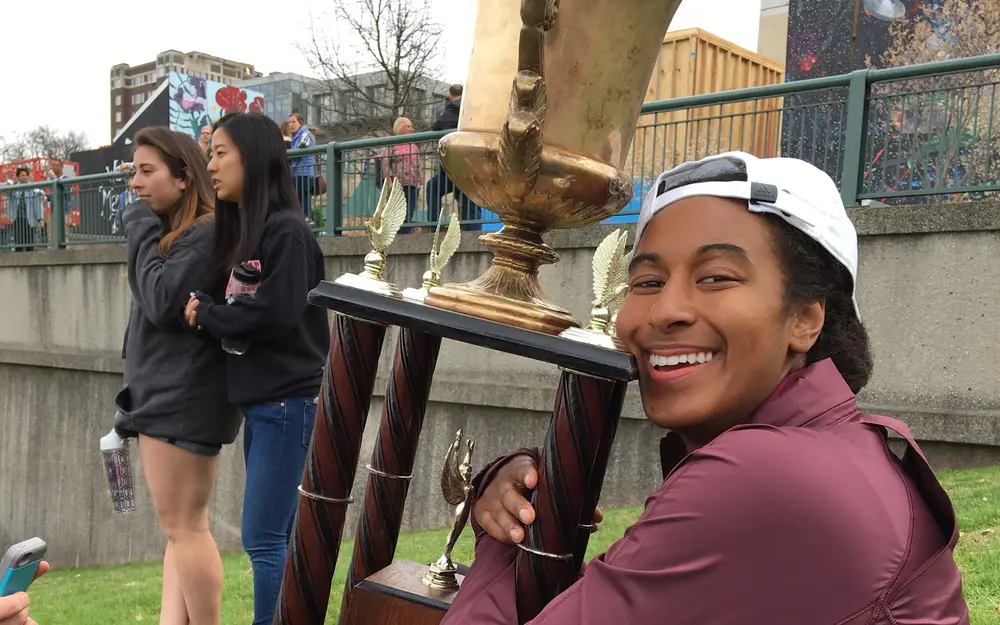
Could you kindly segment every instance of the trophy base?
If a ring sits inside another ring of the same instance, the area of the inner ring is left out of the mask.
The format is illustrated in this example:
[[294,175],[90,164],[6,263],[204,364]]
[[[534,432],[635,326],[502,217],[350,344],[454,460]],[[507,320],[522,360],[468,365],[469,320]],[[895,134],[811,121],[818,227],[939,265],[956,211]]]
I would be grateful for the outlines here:
[[431,565],[429,570],[422,579],[422,583],[432,589],[437,591],[452,592],[457,592],[459,585],[457,578],[457,570],[453,567],[449,569],[441,567],[436,563]]
[[356,274],[346,273],[335,280],[336,283],[388,297],[400,300],[403,296],[398,287],[391,283],[375,279],[364,273]]
[[624,346],[617,338],[606,333],[594,330],[575,328],[570,328],[560,333],[560,337],[577,342],[616,351],[624,351]]
[[500,231],[483,235],[480,240],[494,255],[493,266],[474,282],[447,285],[431,289],[425,303],[431,306],[521,328],[554,335],[579,325],[566,310],[547,301],[538,280],[538,266],[558,262],[558,254],[543,242],[542,235],[546,230],[584,227],[605,219],[621,209],[633,196],[633,182],[611,165],[588,156],[549,145],[534,145],[537,151],[527,150],[531,146],[510,144],[498,133],[460,131],[444,136],[439,145],[442,165],[456,185],[477,204],[498,213],[504,225]]
[[[439,625],[458,590],[447,591],[435,589],[424,584],[421,579],[430,572],[430,567],[407,561],[398,561],[357,584],[353,593],[347,613],[342,621],[342,625]],[[457,577],[459,585],[464,577],[460,572]]]
[[520,298],[482,290],[476,283],[439,286],[430,289],[425,301],[426,305],[451,311],[494,322],[551,335],[558,335],[567,329],[579,325],[566,310],[538,298]]
[[425,288],[415,288],[409,287],[402,290],[402,298],[408,301],[419,303],[424,303],[428,294],[428,290]]

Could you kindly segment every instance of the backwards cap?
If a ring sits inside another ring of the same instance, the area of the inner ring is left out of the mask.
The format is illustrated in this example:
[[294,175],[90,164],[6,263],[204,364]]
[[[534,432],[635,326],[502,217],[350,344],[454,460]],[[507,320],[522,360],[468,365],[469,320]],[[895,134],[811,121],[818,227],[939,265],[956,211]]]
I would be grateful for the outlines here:
[[636,248],[650,220],[664,208],[680,200],[694,196],[708,196],[745,200],[751,212],[776,215],[817,242],[849,271],[852,279],[852,300],[859,320],[860,312],[856,298],[856,286],[858,263],[857,233],[846,212],[840,193],[832,179],[822,170],[802,160],[787,158],[761,159],[743,152],[729,152],[692,162],[685,163],[660,175],[644,200],[639,216],[635,241]]

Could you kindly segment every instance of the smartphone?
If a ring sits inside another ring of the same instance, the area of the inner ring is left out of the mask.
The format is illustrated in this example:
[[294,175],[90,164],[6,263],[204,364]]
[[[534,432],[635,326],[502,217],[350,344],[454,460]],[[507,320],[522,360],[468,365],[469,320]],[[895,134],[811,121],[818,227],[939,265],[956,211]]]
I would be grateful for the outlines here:
[[47,550],[47,544],[41,539],[36,537],[11,546],[0,560],[0,598],[20,592],[27,591]]

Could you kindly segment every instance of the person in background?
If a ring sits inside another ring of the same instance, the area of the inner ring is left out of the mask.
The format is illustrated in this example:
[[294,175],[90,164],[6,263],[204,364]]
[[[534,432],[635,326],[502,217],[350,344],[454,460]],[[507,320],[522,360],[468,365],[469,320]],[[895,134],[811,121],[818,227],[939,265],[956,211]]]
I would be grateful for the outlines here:
[[[68,178],[64,173],[65,168],[63,163],[57,159],[53,158],[50,161],[51,165],[46,179],[50,181],[62,181]],[[68,216],[71,208],[72,191],[69,185],[62,185],[60,196],[61,204],[65,220]],[[53,204],[50,191],[50,205]]]
[[[647,420],[669,432],[659,445],[664,481],[647,500],[642,515],[606,553],[593,559],[573,585],[550,601],[530,625],[592,625],[608,623],[698,625],[896,624],[968,625],[969,616],[953,551],[959,538],[953,506],[905,425],[891,418],[860,413],[855,396],[868,382],[874,365],[855,297],[858,256],[857,236],[833,179],[809,163],[789,158],[759,159],[746,153],[729,153],[682,165],[659,176],[640,210],[625,299],[617,318],[617,336],[639,364],[639,391]],[[475,479],[474,516],[478,543],[474,562],[442,624],[482,625],[518,622],[514,562],[536,511],[524,495],[538,484],[538,451],[524,450],[489,467]],[[888,446],[888,431],[896,431],[907,448],[900,460]]]
[[279,124],[279,129],[282,135],[286,148],[286,149],[290,149],[292,144],[292,133],[289,126],[291,126],[287,120]]
[[213,199],[204,155],[191,136],[162,127],[149,127],[135,134],[134,174],[129,183],[139,199],[128,206],[122,218],[127,239],[126,255],[132,306],[124,343],[124,384],[116,399],[115,429],[124,438],[138,437],[139,458],[157,516],[168,542],[164,556],[160,625],[214,625],[220,622],[223,575],[221,559],[210,530],[209,509],[221,446],[234,442],[241,424],[240,412],[227,401],[224,354],[218,340],[192,332],[183,319],[184,307],[192,291],[222,294],[225,274],[210,269],[214,244]]
[[126,208],[138,198],[135,189],[128,184],[135,172],[133,163],[124,162],[119,165],[119,172],[123,175],[126,182],[125,187],[119,195],[111,218],[112,224],[111,229],[112,235],[123,231],[122,217]]
[[[291,159],[291,172],[301,209],[308,223],[312,225],[312,201],[316,191],[316,155],[311,155]],[[306,125],[304,117],[298,113],[292,113],[287,120],[289,130],[292,132],[290,149],[301,149],[314,147],[316,144],[314,136]]]
[[[459,213],[463,230],[481,230],[481,224],[468,222],[482,220],[482,209],[460,190],[441,167],[436,175],[428,181],[425,191],[425,201],[428,213],[427,218],[429,223],[436,223],[441,209],[441,197],[451,193],[459,205]],[[453,84],[449,89],[446,106],[444,110],[433,124],[431,129],[435,131],[456,129],[459,121],[463,88],[462,84]]]
[[444,111],[440,114],[438,118],[432,125],[431,130],[437,131],[455,129],[458,127],[460,116],[461,102],[463,94],[463,86],[460,84],[454,84],[449,87],[449,93],[447,97]]
[[6,193],[6,213],[2,222],[6,224],[3,231],[3,244],[12,245],[15,251],[32,251],[38,242],[44,239],[45,222],[44,217],[46,195],[40,188],[18,190],[17,185],[32,184],[30,168],[24,167],[17,167],[15,172],[16,182]]
[[[0,625],[38,625],[35,621],[29,617],[30,596],[26,593],[22,592],[0,598]],[[37,579],[48,571],[50,565],[46,562],[42,561],[39,566],[34,579]]]
[[[406,197],[407,207],[406,223],[412,223],[417,209],[420,188],[423,184],[423,176],[422,165],[418,146],[413,143],[392,145],[381,158],[382,162],[381,171],[386,181],[399,180]],[[393,123],[393,131],[395,135],[405,135],[414,133],[413,123],[408,118],[400,117]],[[401,228],[400,233],[406,233],[411,231],[411,227]]]
[[211,159],[211,148],[212,124],[207,123],[203,126],[202,126],[199,132],[198,144],[200,149],[206,154],[206,160]]
[[326,310],[308,304],[307,293],[325,278],[324,257],[300,210],[280,130],[272,120],[255,113],[229,113],[216,123],[212,141],[213,157],[208,166],[216,191],[216,251],[213,264],[227,272],[241,263],[255,263],[262,278],[252,298],[235,299],[230,303],[198,293],[188,303],[185,313],[188,323],[219,339],[238,338],[250,344],[243,355],[226,355],[229,401],[241,407],[245,419],[244,450],[246,473],[241,539],[252,563],[254,590],[254,625],[271,624],[281,584],[287,549],[298,500],[298,493],[316,414],[316,403],[329,346],[330,336]]

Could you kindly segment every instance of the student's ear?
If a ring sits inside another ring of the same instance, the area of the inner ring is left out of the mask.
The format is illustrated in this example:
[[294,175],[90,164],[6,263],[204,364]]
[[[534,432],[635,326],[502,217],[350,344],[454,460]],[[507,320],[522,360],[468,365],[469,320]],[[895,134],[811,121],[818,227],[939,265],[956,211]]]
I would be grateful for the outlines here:
[[819,300],[799,306],[793,314],[789,347],[793,353],[806,354],[815,344],[823,328],[825,320],[825,300]]

